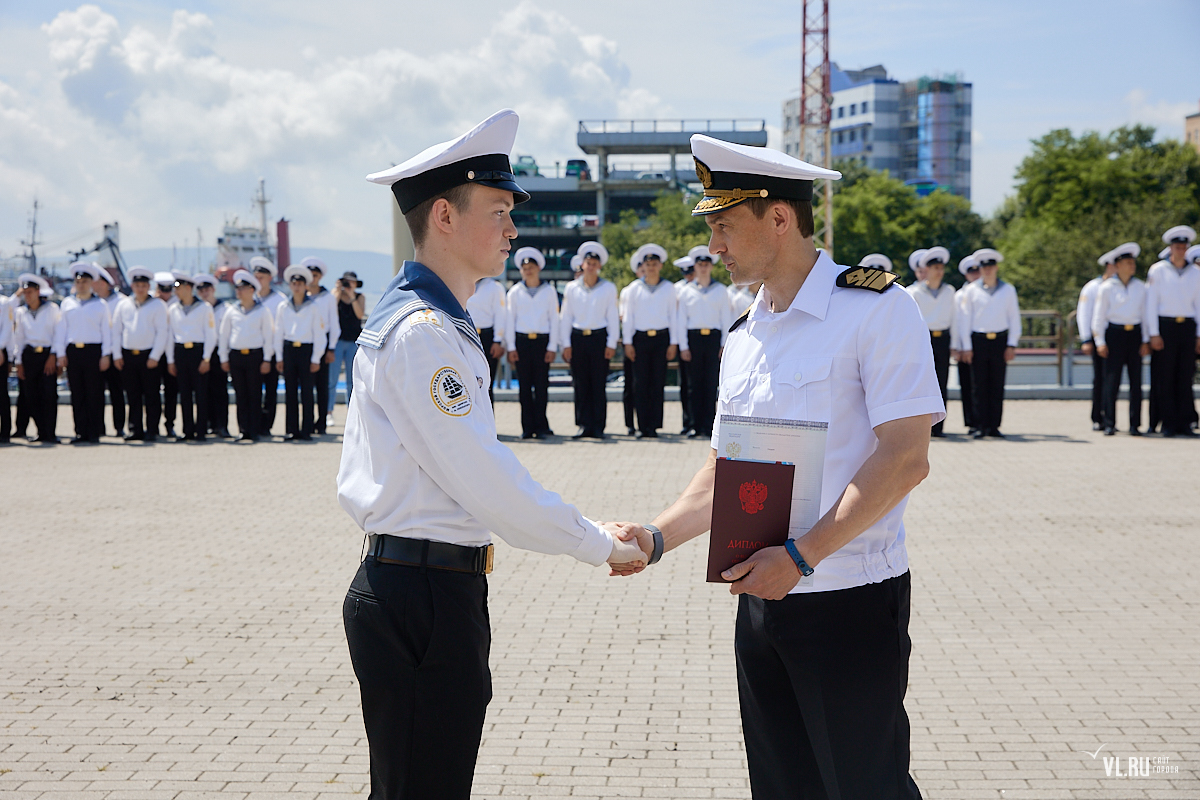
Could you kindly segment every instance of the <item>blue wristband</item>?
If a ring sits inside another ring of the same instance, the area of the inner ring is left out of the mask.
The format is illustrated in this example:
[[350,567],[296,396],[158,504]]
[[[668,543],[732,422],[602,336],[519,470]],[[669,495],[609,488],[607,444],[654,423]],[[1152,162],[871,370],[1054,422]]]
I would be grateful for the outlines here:
[[808,565],[797,549],[794,540],[788,539],[785,543],[785,548],[803,577],[807,577],[813,574],[814,568]]

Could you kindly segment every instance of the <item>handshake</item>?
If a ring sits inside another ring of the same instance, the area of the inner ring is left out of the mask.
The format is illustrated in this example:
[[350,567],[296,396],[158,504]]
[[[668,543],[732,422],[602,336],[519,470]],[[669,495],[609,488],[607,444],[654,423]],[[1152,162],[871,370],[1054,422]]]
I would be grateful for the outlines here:
[[648,565],[654,550],[653,535],[641,524],[630,522],[598,522],[602,529],[610,533],[613,539],[613,548],[607,560],[610,570],[610,576],[629,576],[642,571]]

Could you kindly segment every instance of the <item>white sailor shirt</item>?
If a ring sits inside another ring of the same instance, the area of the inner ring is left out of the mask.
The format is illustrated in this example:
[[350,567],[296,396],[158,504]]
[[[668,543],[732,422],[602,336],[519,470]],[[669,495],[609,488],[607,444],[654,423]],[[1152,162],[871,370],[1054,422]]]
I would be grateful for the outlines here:
[[325,328],[327,332],[327,340],[328,349],[333,349],[340,336],[341,331],[337,307],[338,302],[334,295],[323,287],[319,287],[318,292],[309,295],[322,311]]
[[[761,289],[745,322],[729,335],[721,365],[717,414],[711,445],[718,448],[721,414],[828,423],[819,512],[823,517],[843,494],[850,481],[879,444],[874,428],[889,421],[928,414],[934,424],[946,417],[935,370],[930,339],[916,304],[907,293],[894,286],[881,293],[863,289],[835,287],[835,279],[843,270],[822,250],[819,258],[787,310],[771,311],[769,290]],[[880,582],[903,574],[908,568],[903,517],[907,496],[866,530],[817,565],[810,585],[796,585],[791,593],[832,591]],[[793,520],[804,498],[794,496]],[[793,539],[807,531],[792,530]]]
[[1019,306],[1015,288],[1007,282],[999,281],[994,289],[989,292],[981,279],[964,289],[958,324],[962,329],[960,350],[973,351],[971,333],[996,333],[1007,330],[1007,347],[1016,347],[1021,333],[1021,322]]
[[701,286],[698,281],[688,282],[680,291],[678,297],[677,324],[677,338],[681,351],[689,350],[688,331],[697,329],[719,331],[723,346],[728,334],[728,329],[732,323],[731,306],[726,286],[718,281],[711,280],[707,286]]
[[169,332],[170,341],[166,351],[167,364],[175,364],[175,345],[202,345],[203,351],[202,358],[210,361],[217,342],[217,332],[215,319],[211,306],[197,297],[191,304],[186,306],[181,302],[169,306],[168,310]]
[[952,339],[952,346],[956,347],[961,350],[965,349],[964,342],[970,343],[970,331],[965,329],[961,322],[967,312],[966,302],[968,291],[974,283],[978,283],[980,279],[976,277],[975,281],[967,281],[961,289],[956,292],[955,299],[956,303],[955,336],[956,341]]
[[286,342],[305,344],[313,344],[311,363],[319,364],[326,350],[327,339],[324,316],[321,309],[309,296],[298,308],[292,300],[280,304],[275,314],[274,329],[274,347],[279,359],[282,359]]
[[261,303],[255,302],[248,312],[239,303],[230,303],[218,329],[218,350],[219,360],[223,363],[228,362],[231,350],[250,350],[262,348],[264,360],[268,361],[275,356],[274,343],[274,325],[269,313]]
[[465,308],[475,325],[478,331],[489,328],[493,330],[493,343],[503,343],[505,339],[506,295],[504,288],[498,279],[485,278],[477,282],[474,293],[468,300]]
[[60,307],[61,323],[58,329],[58,337],[54,348],[56,356],[63,357],[67,352],[67,347],[83,344],[100,344],[102,357],[112,356],[112,342],[110,318],[107,307],[101,298],[93,294],[85,302],[73,295],[65,298]]
[[280,292],[271,290],[264,296],[259,294],[258,298],[266,308],[272,318],[275,319],[279,308],[283,305],[291,302],[290,294],[286,296]]
[[955,320],[958,314],[958,305],[955,288],[947,283],[940,284],[936,293],[922,280],[904,288],[915,301],[929,331],[948,331],[951,347],[957,349]]
[[516,350],[516,339],[519,335],[538,334],[548,334],[549,338],[546,349],[550,353],[558,350],[558,297],[553,287],[548,283],[542,282],[532,290],[522,281],[510,288],[507,295],[505,331],[505,346],[508,351]]
[[15,364],[22,364],[23,351],[26,347],[43,348],[51,351],[55,345],[61,323],[61,312],[59,306],[43,299],[37,311],[33,311],[26,305],[19,306],[14,313],[13,360]]
[[[1106,331],[1110,324],[1124,326],[1141,325],[1145,309],[1146,284],[1136,277],[1131,278],[1128,285],[1122,283],[1116,275],[1102,282],[1097,294],[1091,327],[1096,345],[1106,345]],[[1141,336],[1143,342],[1148,342],[1150,337],[1145,325],[1142,324]]]
[[653,288],[640,278],[630,284],[623,321],[623,343],[632,346],[634,334],[639,331],[660,330],[667,329],[670,345],[679,345],[677,317],[678,303],[674,285],[660,279]]
[[117,355],[116,350],[149,351],[149,360],[160,361],[168,344],[169,330],[169,323],[166,303],[155,297],[149,297],[140,305],[133,296],[126,296],[118,302],[113,314],[112,323],[112,331],[114,355],[122,359],[124,355]]
[[12,361],[12,356],[13,324],[11,307],[9,299],[6,296],[0,295],[0,350],[4,350],[7,360]]
[[1102,277],[1096,277],[1085,283],[1080,292],[1076,313],[1076,320],[1078,332],[1081,343],[1087,343],[1093,339],[1092,323],[1094,316],[1096,298],[1101,285],[1106,280]]
[[754,302],[756,295],[750,292],[749,288],[745,286],[733,287],[728,293],[730,304],[731,315],[733,319],[737,319]]
[[589,288],[582,277],[572,281],[565,287],[560,320],[560,341],[565,348],[571,346],[571,330],[606,330],[606,348],[616,349],[620,331],[617,290],[614,284],[600,277],[594,286]]
[[1145,318],[1145,324],[1151,337],[1160,335],[1159,317],[1174,318],[1193,318],[1200,322],[1200,267],[1190,264],[1180,270],[1167,260],[1156,262],[1150,269],[1147,280]]

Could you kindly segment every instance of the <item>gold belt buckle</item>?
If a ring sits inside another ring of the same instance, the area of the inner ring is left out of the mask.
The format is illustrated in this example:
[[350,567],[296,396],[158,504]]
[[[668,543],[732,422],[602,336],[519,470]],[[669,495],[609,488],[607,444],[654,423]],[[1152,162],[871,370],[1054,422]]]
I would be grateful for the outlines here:
[[991,332],[986,334],[986,338],[989,340],[993,340],[997,338],[997,334],[995,332]]
[[489,574],[493,571],[494,549],[494,545],[488,545],[486,548],[485,564],[483,574]]
[[590,336],[592,333],[592,329],[582,329],[582,334],[585,336]]
[[930,333],[933,338],[940,338],[943,333],[941,330],[932,330]]
[[189,341],[184,343],[183,344],[184,349],[193,349],[194,345],[194,343]]
[[241,349],[240,352],[243,355],[248,355],[250,351],[249,349]]
[[78,342],[74,344],[77,349],[82,349],[86,346],[85,343],[80,342]]
[[482,331],[482,329],[478,327],[476,329],[477,335],[481,335]]
[[35,353],[40,354],[45,350],[45,348],[41,346],[37,346],[33,348]]
[[1175,318],[1175,322],[1181,324],[1185,321],[1185,317],[1180,316]]
[[529,340],[536,340],[538,334],[532,332],[527,334]]
[[141,351],[139,350],[130,350],[131,354],[136,356],[140,355]]
[[652,329],[647,331],[646,332],[647,336],[654,337],[658,334],[656,329]]
[[711,331],[711,329],[707,328],[701,328],[700,332],[702,336],[706,336],[710,335]]
[[1127,331],[1133,331],[1135,327],[1135,326],[1131,324],[1128,324],[1124,325],[1124,330]]

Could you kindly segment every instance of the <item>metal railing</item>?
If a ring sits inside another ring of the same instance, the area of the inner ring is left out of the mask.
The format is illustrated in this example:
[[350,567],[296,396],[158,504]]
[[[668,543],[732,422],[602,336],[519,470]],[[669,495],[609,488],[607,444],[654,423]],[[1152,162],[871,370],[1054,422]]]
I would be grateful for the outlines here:
[[1051,310],[1022,310],[1021,315],[1022,329],[1018,347],[1031,347],[1035,349],[1053,349],[1055,358],[1057,376],[1059,385],[1063,385],[1063,356],[1067,338],[1062,316],[1059,312]]
[[667,133],[727,131],[765,131],[765,119],[731,119],[710,120],[640,120],[636,119],[620,120],[579,120],[579,133]]

